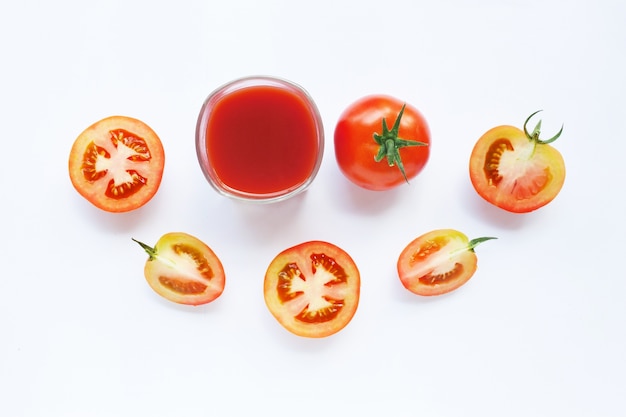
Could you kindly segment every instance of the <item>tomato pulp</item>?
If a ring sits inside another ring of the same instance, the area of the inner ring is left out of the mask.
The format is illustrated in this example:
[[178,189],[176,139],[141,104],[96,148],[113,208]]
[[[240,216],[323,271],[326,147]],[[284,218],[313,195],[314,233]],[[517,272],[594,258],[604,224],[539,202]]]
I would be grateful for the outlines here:
[[306,188],[314,178],[320,165],[323,145],[323,130],[317,109],[306,93],[298,87],[285,81],[268,78],[256,78],[235,81],[212,94],[206,102],[199,119],[197,137],[198,155],[203,171],[214,187],[225,194],[245,199],[258,200],[279,199],[293,194]]

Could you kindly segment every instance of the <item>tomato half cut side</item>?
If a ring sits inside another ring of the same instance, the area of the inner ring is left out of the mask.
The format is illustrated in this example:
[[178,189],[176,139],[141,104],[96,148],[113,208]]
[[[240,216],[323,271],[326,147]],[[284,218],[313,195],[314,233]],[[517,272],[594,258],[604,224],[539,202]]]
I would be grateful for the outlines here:
[[481,136],[472,150],[469,167],[470,178],[474,188],[483,199],[496,206],[513,213],[527,213],[538,209],[553,201],[563,187],[566,172],[563,158],[559,151],[549,144],[559,137],[562,131],[550,139],[544,140],[539,138],[541,120],[531,134],[527,132],[526,125],[535,112],[526,120],[523,130],[513,126],[502,125],[491,129]]
[[425,296],[433,296],[448,293],[462,286],[473,276],[477,269],[477,258],[474,249],[479,243],[496,238],[490,237],[481,237],[470,241],[464,233],[451,229],[440,229],[431,231],[418,237],[407,245],[400,255],[397,262],[397,268],[399,279],[405,288],[415,294]]
[[319,241],[309,241],[287,249],[277,255],[271,262],[266,272],[264,283],[264,298],[269,311],[282,326],[294,334],[304,337],[317,338],[326,337],[336,333],[342,329],[351,321],[358,307],[360,288],[360,273],[353,259],[342,249],[330,243]]
[[148,253],[149,257],[145,264],[144,275],[149,285],[156,293],[169,300],[176,303],[190,305],[197,305],[206,304],[215,300],[222,294],[225,287],[225,272],[220,260],[210,247],[194,236],[180,232],[174,232],[163,235],[153,248],[142,242],[133,239]]
[[127,212],[143,206],[155,195],[160,185],[163,173],[165,157],[161,140],[149,126],[136,119],[123,116],[111,116],[95,123],[82,132],[73,143],[69,158],[69,175],[74,188],[86,199],[96,207],[109,212]]

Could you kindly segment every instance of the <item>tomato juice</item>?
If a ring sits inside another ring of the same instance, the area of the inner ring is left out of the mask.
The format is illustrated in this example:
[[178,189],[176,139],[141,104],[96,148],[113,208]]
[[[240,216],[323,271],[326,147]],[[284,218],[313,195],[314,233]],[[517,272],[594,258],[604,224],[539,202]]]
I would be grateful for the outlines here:
[[253,77],[234,81],[213,92],[205,103],[199,116],[196,134],[196,143],[200,165],[209,182],[222,194],[241,199],[257,201],[274,201],[284,199],[306,189],[315,176],[320,166],[323,150],[323,128],[317,108],[306,92],[296,85],[283,80],[266,77]]

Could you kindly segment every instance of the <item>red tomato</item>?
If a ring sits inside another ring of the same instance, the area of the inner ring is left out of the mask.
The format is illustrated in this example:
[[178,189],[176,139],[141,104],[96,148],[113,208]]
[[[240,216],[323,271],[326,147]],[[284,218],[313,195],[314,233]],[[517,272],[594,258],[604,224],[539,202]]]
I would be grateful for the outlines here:
[[484,237],[470,240],[459,231],[448,229],[430,231],[409,243],[400,255],[397,264],[397,268],[400,280],[406,289],[418,295],[431,296],[447,293],[458,288],[467,282],[473,275],[477,268],[477,258],[473,248],[481,242],[496,238],[490,237]]
[[124,212],[133,210],[147,203],[155,194],[159,188],[163,172],[165,156],[161,141],[154,131],[140,120],[122,116],[112,116],[97,122],[81,133],[73,144],[69,159],[69,173],[73,186],[81,195],[98,208],[111,212]]
[[[388,190],[417,176],[422,170],[428,161],[430,149],[430,133],[426,120],[416,108],[390,96],[373,95],[362,98],[351,105],[341,114],[334,133],[335,155],[341,172],[351,181],[357,185],[370,190]],[[392,123],[392,129],[388,128],[388,123]]]
[[492,204],[510,212],[521,213],[531,212],[551,202],[560,192],[565,180],[565,165],[560,152],[548,144],[560,137],[562,129],[553,138],[546,140],[539,139],[541,119],[531,134],[527,132],[526,126],[528,122],[537,112],[535,112],[525,121],[523,131],[513,126],[498,126],[486,132],[476,143],[471,154],[469,168],[471,182],[480,196]]
[[134,239],[149,255],[144,268],[144,274],[148,283],[155,292],[167,299],[179,304],[198,305],[209,303],[221,295],[225,286],[225,275],[223,267],[218,257],[207,245],[195,237],[185,233],[166,233],[159,239],[153,248]]
[[266,273],[264,283],[264,297],[268,309],[281,325],[294,334],[305,337],[318,338],[329,336],[343,329],[351,320],[357,309],[360,291],[360,276],[358,268],[350,256],[337,246],[322,241],[309,241],[285,250],[271,261]]

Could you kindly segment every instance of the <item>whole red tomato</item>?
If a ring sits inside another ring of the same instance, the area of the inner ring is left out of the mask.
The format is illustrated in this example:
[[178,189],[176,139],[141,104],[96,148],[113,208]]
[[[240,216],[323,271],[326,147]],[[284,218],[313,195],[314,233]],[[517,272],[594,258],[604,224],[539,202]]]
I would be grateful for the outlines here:
[[387,190],[406,182],[419,174],[428,161],[430,146],[430,133],[426,120],[416,108],[393,97],[382,95],[370,95],[362,98],[350,105],[340,116],[334,134],[335,156],[341,172],[351,181],[361,187],[371,190]]

